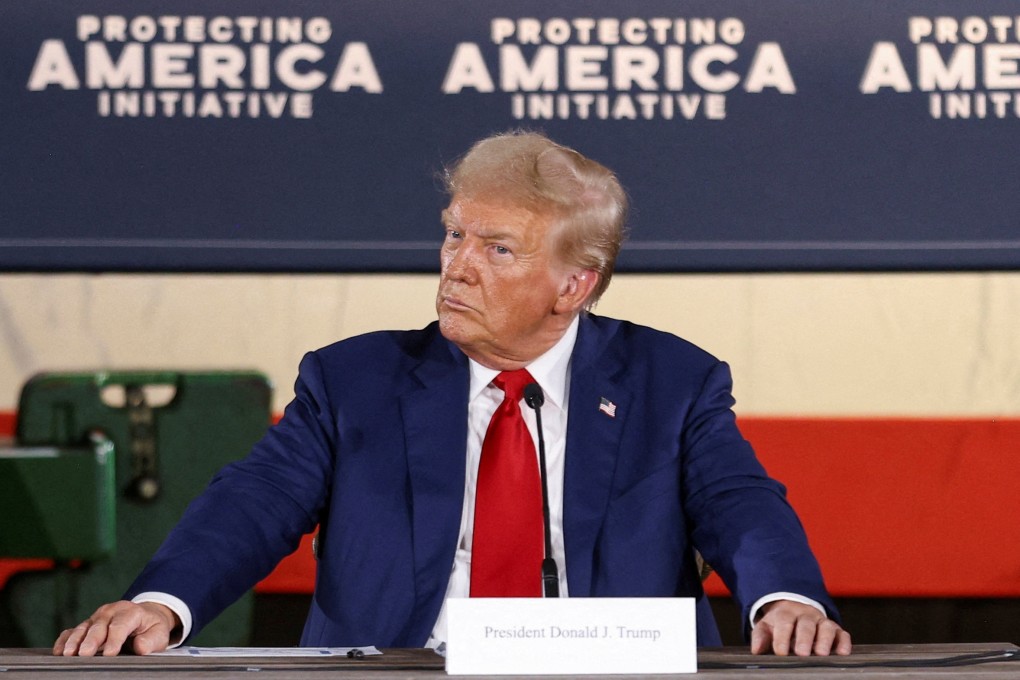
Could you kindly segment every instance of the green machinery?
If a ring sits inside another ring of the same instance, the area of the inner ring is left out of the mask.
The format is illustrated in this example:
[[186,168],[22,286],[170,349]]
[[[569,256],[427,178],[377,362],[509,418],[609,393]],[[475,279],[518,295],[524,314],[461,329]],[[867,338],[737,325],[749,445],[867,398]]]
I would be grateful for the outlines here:
[[[149,372],[40,374],[26,383],[20,395],[15,446],[0,449],[0,557],[37,557],[53,559],[57,567],[50,571],[16,573],[0,593],[0,634],[6,646],[50,647],[58,632],[81,621],[103,603],[118,600],[193,499],[221,466],[246,454],[270,423],[271,385],[263,375],[253,372]],[[247,645],[254,597],[249,592],[193,639],[195,644],[211,646]]]

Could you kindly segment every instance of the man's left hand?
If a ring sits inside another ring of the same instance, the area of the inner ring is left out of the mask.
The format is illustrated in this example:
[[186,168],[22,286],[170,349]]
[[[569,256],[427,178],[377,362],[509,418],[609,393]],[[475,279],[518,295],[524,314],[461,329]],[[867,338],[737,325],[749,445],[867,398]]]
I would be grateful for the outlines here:
[[809,656],[813,653],[820,656],[826,656],[833,652],[839,655],[849,655],[852,647],[850,634],[814,607],[789,600],[779,600],[765,604],[760,610],[763,614],[754,625],[751,636],[751,654],[774,653],[782,657],[792,653],[798,656]]

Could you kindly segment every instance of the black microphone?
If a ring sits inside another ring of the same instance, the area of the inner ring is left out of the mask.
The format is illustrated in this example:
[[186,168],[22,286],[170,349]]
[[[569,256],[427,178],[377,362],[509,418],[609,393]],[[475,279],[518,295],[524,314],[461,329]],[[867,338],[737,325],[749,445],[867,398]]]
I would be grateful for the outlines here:
[[544,395],[540,386],[536,383],[530,383],[524,387],[524,398],[527,405],[534,410],[536,415],[539,450],[540,472],[542,491],[543,515],[545,540],[544,545],[545,556],[541,567],[543,587],[545,597],[559,597],[557,564],[552,556],[550,518],[546,465],[545,446],[541,415],[541,407],[544,403]]

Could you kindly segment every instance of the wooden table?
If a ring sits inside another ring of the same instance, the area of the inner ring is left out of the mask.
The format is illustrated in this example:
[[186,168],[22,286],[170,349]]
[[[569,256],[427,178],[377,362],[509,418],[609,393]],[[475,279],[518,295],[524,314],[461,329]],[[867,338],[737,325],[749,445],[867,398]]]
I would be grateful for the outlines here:
[[[218,680],[306,680],[341,675],[378,680],[402,680],[445,677],[443,659],[427,649],[383,649],[383,655],[354,660],[342,657],[264,658],[234,658],[144,657],[127,655],[109,658],[73,658],[53,657],[46,649],[0,649],[0,680],[15,680],[21,678],[55,678],[59,680],[97,680],[101,678],[170,680],[214,677]],[[699,649],[699,674],[715,679],[782,678],[826,679],[865,676],[869,678],[927,678],[935,676],[950,678],[1020,678],[1020,647],[1007,643],[908,645],[859,645],[851,657],[810,658],[753,656],[744,648]],[[944,665],[948,659],[976,660],[980,657],[994,659],[990,662],[967,665]],[[631,677],[648,679],[685,676],[585,676],[594,678]]]

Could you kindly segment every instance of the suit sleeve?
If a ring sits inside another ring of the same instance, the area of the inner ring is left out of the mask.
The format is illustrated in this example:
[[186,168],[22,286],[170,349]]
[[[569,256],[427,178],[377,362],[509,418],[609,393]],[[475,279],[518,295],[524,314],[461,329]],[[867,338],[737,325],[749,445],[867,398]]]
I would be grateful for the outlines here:
[[830,617],[838,620],[838,614],[826,591],[818,564],[809,547],[803,527],[786,498],[784,487],[768,476],[737,428],[733,411],[732,383],[728,366],[720,361],[709,371],[700,393],[693,403],[682,438],[684,496],[694,544],[731,590],[741,609],[746,637],[750,634],[749,614],[751,606],[761,597],[776,592],[797,593],[821,603]]
[[335,425],[324,385],[322,368],[316,354],[310,353],[303,359],[295,389],[295,399],[286,409],[283,418],[258,442],[246,458],[222,468],[202,494],[191,503],[177,525],[124,596],[127,600],[144,591],[168,592],[185,602],[193,614],[195,633],[270,572],[278,562],[296,548],[302,536],[313,529],[327,500],[334,462]]

